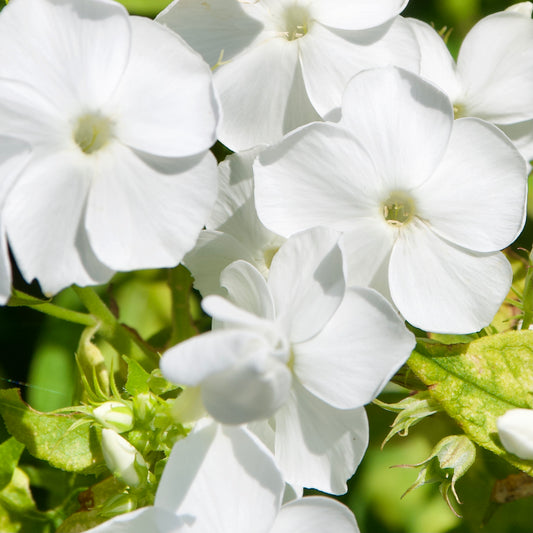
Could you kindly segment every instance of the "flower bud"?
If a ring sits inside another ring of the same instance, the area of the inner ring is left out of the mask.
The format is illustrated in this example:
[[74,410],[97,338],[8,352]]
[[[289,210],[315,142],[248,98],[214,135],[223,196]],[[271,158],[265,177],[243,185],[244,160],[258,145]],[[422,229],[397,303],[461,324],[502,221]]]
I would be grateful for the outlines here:
[[113,429],[118,433],[122,433],[131,430],[134,424],[133,411],[126,403],[117,401],[110,401],[103,403],[93,410],[93,416],[100,424],[106,428]]
[[511,409],[497,419],[497,426],[501,442],[506,450],[524,460],[533,460],[533,409]]
[[505,11],[514,12],[522,15],[527,18],[531,18],[532,14],[533,6],[532,2],[528,1],[525,2],[521,2],[513,5],[505,9]]
[[102,429],[102,451],[106,464],[115,477],[130,487],[137,487],[146,481],[148,472],[147,466],[142,456],[131,444],[112,429]]
[[461,504],[455,489],[455,484],[458,479],[464,475],[474,462],[476,454],[475,445],[471,442],[469,438],[463,435],[459,436],[455,435],[446,437],[440,441],[433,449],[429,457],[424,461],[415,465],[400,465],[403,466],[414,467],[423,466],[415,482],[403,495],[425,484],[436,482],[440,484],[439,488],[441,493],[452,512],[458,516],[460,516],[454,509],[450,501],[449,492],[451,490],[457,502]]

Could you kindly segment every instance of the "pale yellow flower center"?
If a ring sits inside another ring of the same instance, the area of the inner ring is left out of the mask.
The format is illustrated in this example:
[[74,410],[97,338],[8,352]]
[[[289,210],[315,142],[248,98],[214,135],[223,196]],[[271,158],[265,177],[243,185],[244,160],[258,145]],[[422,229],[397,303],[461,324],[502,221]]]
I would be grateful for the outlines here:
[[413,198],[407,193],[403,191],[394,191],[382,204],[382,209],[383,217],[389,225],[396,227],[400,227],[408,223],[412,219],[415,214],[415,203]]
[[110,119],[97,113],[88,113],[79,117],[74,128],[73,137],[75,142],[84,153],[91,154],[99,150],[105,146],[113,136],[113,125]]
[[283,33],[287,40],[292,41],[305,36],[308,32],[310,20],[310,14],[307,8],[300,5],[296,4],[288,7],[283,14],[283,21],[284,29]]

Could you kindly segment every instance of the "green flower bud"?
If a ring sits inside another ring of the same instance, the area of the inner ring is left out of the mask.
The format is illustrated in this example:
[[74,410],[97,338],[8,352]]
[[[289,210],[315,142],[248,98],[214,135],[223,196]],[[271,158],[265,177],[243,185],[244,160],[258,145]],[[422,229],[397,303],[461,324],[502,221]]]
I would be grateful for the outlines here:
[[107,466],[116,478],[131,487],[138,487],[145,483],[148,475],[148,468],[141,454],[125,439],[112,429],[103,429],[101,442],[103,455]]
[[441,440],[433,449],[429,457],[423,462],[413,465],[400,465],[398,466],[413,467],[423,466],[414,484],[406,491],[402,497],[412,490],[428,483],[439,483],[439,489],[446,502],[454,514],[461,517],[455,510],[451,503],[449,495],[450,489],[457,503],[461,503],[455,489],[455,484],[466,472],[471,467],[474,462],[476,454],[475,446],[467,436],[449,436]]
[[93,416],[100,424],[106,428],[115,430],[118,433],[123,433],[132,429],[134,424],[133,412],[130,406],[124,402],[116,401],[109,401],[100,405],[92,411]]

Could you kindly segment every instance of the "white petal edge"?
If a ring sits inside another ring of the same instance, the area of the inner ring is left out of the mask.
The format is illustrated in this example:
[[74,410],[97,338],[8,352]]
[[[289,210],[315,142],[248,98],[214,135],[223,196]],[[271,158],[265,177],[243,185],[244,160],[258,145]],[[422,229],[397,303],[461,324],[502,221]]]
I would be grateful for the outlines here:
[[511,409],[497,419],[497,425],[499,437],[506,450],[524,460],[533,460],[533,409]]

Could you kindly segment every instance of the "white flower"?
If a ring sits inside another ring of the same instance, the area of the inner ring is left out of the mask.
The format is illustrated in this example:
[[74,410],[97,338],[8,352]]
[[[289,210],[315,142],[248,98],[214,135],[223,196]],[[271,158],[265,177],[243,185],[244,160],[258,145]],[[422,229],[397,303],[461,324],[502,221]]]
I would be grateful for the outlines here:
[[346,479],[352,475],[366,449],[367,423],[362,406],[373,400],[408,357],[414,345],[414,338],[387,302],[377,293],[368,289],[345,289],[342,255],[337,244],[339,233],[322,228],[315,228],[289,238],[274,256],[267,281],[256,268],[243,261],[234,262],[221,273],[221,284],[228,292],[229,301],[216,295],[205,298],[202,303],[204,310],[214,318],[214,331],[190,339],[170,349],[163,355],[160,364],[164,376],[172,382],[191,387],[200,387],[202,400],[209,414],[222,423],[238,424],[269,419],[273,428],[253,426],[267,442],[274,441],[275,454],[286,480],[295,487],[313,487],[330,493],[340,493],[346,490]]
[[498,434],[503,445],[506,450],[525,460],[533,460],[533,409],[511,409],[497,419]]
[[117,517],[92,529],[87,533],[176,533],[180,532],[201,533],[292,533],[302,529],[309,533],[323,533],[328,530],[337,533],[358,533],[358,527],[352,514],[346,507],[331,499],[320,497],[306,498],[294,501],[280,508],[283,489],[283,481],[270,453],[249,431],[239,427],[225,427],[212,423],[194,432],[174,446],[165,468],[157,491],[154,506],[146,507]]
[[433,86],[411,73],[394,68],[368,70],[356,76],[346,90],[340,124],[311,124],[296,131],[276,146],[262,152],[254,166],[256,207],[260,218],[267,227],[286,237],[318,224],[344,232],[343,246],[348,266],[348,285],[370,285],[389,295],[406,320],[427,331],[463,333],[476,331],[488,325],[509,290],[512,274],[508,261],[497,251],[509,245],[521,231],[525,216],[526,178],[525,162],[507,138],[495,127],[479,119],[467,118],[454,121],[452,107],[447,97]]
[[266,277],[273,257],[285,239],[267,229],[258,219],[254,203],[252,163],[259,150],[253,149],[248,151],[229,156],[219,166],[219,186],[218,197],[205,230],[201,232],[195,248],[185,256],[183,261],[194,277],[195,288],[199,290],[204,297],[210,294],[224,294],[224,290],[220,285],[220,275],[224,268],[234,261],[241,259],[251,263]]
[[416,40],[405,21],[397,16],[407,4],[407,0],[259,0],[255,1],[239,0],[176,0],[156,18],[178,33],[213,66],[218,65],[214,75],[214,82],[220,96],[223,116],[218,139],[236,152],[262,143],[270,144],[295,127],[320,119],[339,106],[345,85],[354,74],[372,66],[395,64],[418,71],[419,52]]
[[485,17],[472,28],[463,41],[456,64],[441,37],[431,26],[417,19],[407,19],[415,33],[420,45],[421,56],[420,75],[427,78],[445,91],[453,103],[456,117],[475,116],[499,125],[517,145],[527,160],[533,159],[533,78],[530,74],[533,69],[533,21],[531,17],[533,6],[532,2],[522,2],[503,11]]
[[[194,244],[216,198],[216,171],[214,159],[208,151],[216,137],[217,110],[208,65],[174,33],[146,18],[129,17],[123,6],[109,0],[18,0],[5,7],[0,14],[0,130],[33,145],[32,156],[6,198],[3,216],[9,241],[21,271],[28,281],[38,278],[44,291],[51,294],[73,283],[84,285],[108,280],[113,271],[176,265]],[[2,167],[8,155],[4,152],[0,160]]]

